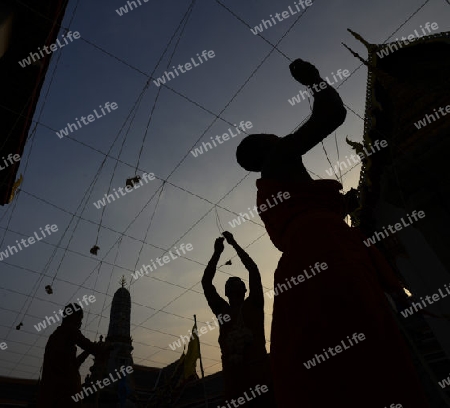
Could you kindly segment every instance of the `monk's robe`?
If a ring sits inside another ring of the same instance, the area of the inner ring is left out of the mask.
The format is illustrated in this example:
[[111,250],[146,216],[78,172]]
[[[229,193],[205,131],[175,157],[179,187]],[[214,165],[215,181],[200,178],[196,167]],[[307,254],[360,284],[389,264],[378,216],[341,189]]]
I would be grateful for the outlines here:
[[[283,284],[287,287],[275,296],[271,337],[271,359],[276,402],[279,407],[323,408],[327,407],[366,408],[383,408],[392,404],[417,408],[428,407],[405,342],[397,326],[384,292],[401,291],[401,286],[387,263],[375,248],[365,246],[357,229],[349,227],[343,220],[341,184],[333,180],[322,180],[307,182],[283,182],[272,179],[258,179],[257,183],[258,193],[257,197],[258,205],[270,203],[271,208],[260,214],[272,242],[283,253],[275,272],[274,287]],[[275,205],[273,196],[284,191],[290,192],[290,198]],[[309,269],[318,262],[327,264],[328,268],[314,273]],[[349,342],[355,332],[362,340]],[[298,280],[299,275],[303,275],[304,281]],[[340,345],[340,353],[335,347]],[[296,276],[296,285],[292,280]]]
[[79,407],[83,403],[74,401],[71,397],[82,391],[81,384],[81,378],[79,372],[80,360],[78,360],[76,354],[77,346],[92,354],[101,351],[100,346],[84,337],[79,329],[69,324],[62,324],[49,337],[45,350],[42,377],[39,393],[38,404],[38,408],[62,408]]

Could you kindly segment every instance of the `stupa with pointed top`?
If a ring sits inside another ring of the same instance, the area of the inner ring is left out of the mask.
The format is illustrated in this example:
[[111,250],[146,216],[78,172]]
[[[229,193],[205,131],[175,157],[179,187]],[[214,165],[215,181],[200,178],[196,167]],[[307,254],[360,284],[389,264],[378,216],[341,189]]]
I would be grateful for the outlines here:
[[131,353],[133,349],[130,333],[131,301],[131,296],[129,292],[125,287],[125,278],[123,277],[121,281],[121,286],[114,294],[111,306],[108,333],[105,342],[111,344],[113,348],[110,354],[108,365],[108,372],[114,372],[115,369],[119,369],[123,365],[128,366],[132,366],[133,362]]
[[[90,369],[91,375],[90,382],[93,383],[98,380],[102,380],[107,377],[112,373],[116,376],[122,366],[129,367],[134,367],[133,359],[131,354],[133,349],[130,333],[131,303],[131,296],[128,290],[124,287],[126,282],[124,276],[121,281],[121,286],[115,293],[111,305],[108,333],[105,341],[111,348],[107,361],[95,359],[94,364]],[[116,403],[119,395],[125,393],[130,397],[134,392],[134,388],[133,372],[124,377],[124,380],[113,382],[98,393],[95,399],[100,406],[109,406]]]

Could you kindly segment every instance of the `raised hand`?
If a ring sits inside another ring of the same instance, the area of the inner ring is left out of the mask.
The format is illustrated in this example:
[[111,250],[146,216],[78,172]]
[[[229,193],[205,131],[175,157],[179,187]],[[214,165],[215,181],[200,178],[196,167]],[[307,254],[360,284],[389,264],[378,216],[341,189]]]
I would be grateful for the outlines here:
[[224,238],[222,237],[220,237],[215,240],[214,247],[215,252],[223,252],[224,248]]
[[236,242],[233,236],[230,232],[226,231],[225,230],[222,234],[225,238],[228,244],[232,245],[232,244]]
[[308,86],[317,83],[321,82],[321,78],[319,72],[315,66],[308,62],[304,61],[301,59],[297,59],[289,65],[290,71],[292,76],[298,81],[303,84]]

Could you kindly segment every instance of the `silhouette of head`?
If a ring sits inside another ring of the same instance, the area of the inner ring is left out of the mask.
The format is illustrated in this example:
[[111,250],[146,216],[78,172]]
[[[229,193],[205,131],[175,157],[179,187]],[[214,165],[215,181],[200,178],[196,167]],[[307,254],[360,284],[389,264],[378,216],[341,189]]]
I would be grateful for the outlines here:
[[83,309],[78,305],[73,304],[69,304],[64,307],[63,318],[63,323],[66,324],[72,325],[78,328],[81,328],[83,316]]
[[225,294],[231,302],[241,302],[244,300],[246,291],[247,291],[245,284],[240,278],[236,277],[230,277],[227,281],[225,285]]
[[252,134],[243,139],[237,148],[236,153],[237,161],[241,167],[248,171],[261,172],[264,164],[267,160],[275,145],[280,139],[278,136],[271,134]]

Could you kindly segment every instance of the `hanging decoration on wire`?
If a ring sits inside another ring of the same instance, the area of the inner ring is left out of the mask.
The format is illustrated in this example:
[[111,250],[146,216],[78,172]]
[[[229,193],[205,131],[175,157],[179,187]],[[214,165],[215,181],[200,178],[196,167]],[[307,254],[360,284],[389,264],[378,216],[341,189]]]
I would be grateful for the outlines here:
[[230,260],[229,260],[222,265],[221,264],[218,268],[222,267],[223,266],[233,265],[232,264],[231,258]]
[[137,184],[140,182],[141,178],[139,175],[135,175],[134,177],[127,178],[126,181],[126,187],[128,187],[132,188]]
[[21,323],[20,321],[19,325],[16,326],[16,330],[20,330],[23,325],[22,321]]
[[[142,142],[141,143],[135,170],[135,175],[126,179],[126,187],[132,188],[141,181],[141,176],[137,174],[143,150],[148,133],[149,128],[153,115],[161,90],[161,88],[158,88],[158,92],[155,98],[147,123]],[[126,141],[128,140],[128,135],[132,127],[145,93],[152,81],[149,79],[134,105],[127,119],[130,118],[127,129],[124,135],[118,156],[120,159]],[[184,20],[184,27],[180,30],[178,42],[175,45],[173,52],[169,60],[168,67],[170,66],[175,50],[177,49],[178,43],[182,35],[187,22],[187,18],[190,14],[192,10],[192,4],[170,41],[171,44],[178,30],[182,25]],[[95,244],[90,251],[92,255],[97,255],[98,248],[97,244],[99,238],[100,230],[103,220],[104,213],[106,206],[103,206]],[[111,188],[114,175],[116,174],[116,171],[119,161],[116,161],[109,184],[110,189]],[[160,59],[157,65],[151,74],[151,78],[161,62],[163,57],[169,48],[167,47]]]
[[[189,7],[174,33],[173,34],[166,49],[160,58],[150,76],[153,77],[155,73],[163,59],[164,56],[169,49],[169,47],[172,43],[174,41],[173,49],[169,58],[166,66],[166,70],[172,66],[172,61],[176,51],[177,51],[180,41],[183,36],[188,22],[192,12],[195,1],[194,0]],[[143,136],[139,151],[135,170],[135,174],[137,174],[140,164],[143,151],[149,132],[150,126],[152,122],[153,116],[158,102],[162,87],[158,87],[158,90],[152,105]],[[135,183],[140,181],[140,176],[137,175],[132,179]],[[147,83],[149,86],[150,82],[150,78]],[[175,41],[176,36],[178,36],[177,40]],[[127,179],[127,182],[131,179]]]
[[100,249],[96,244],[90,249],[90,253],[93,255],[98,255],[98,250]]
[[45,288],[45,292],[46,290],[47,294],[53,294],[53,290],[51,285],[46,285]]

